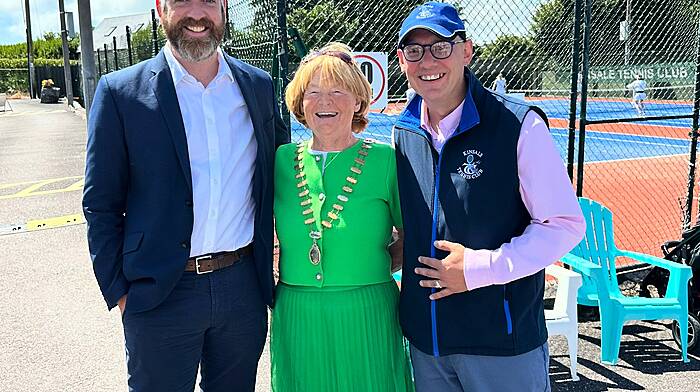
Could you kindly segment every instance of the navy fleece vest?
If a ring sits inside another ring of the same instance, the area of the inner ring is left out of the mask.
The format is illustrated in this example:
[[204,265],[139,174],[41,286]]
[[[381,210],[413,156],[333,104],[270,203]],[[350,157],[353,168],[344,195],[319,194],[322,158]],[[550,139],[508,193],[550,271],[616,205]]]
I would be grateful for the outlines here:
[[544,271],[504,285],[493,285],[450,296],[436,301],[428,300],[432,289],[419,287],[420,277],[413,272],[419,256],[445,257],[446,253],[432,247],[433,240],[442,239],[460,243],[472,249],[497,249],[512,238],[521,235],[531,219],[520,196],[517,161],[517,145],[523,119],[530,110],[535,110],[546,121],[544,112],[521,101],[499,98],[484,88],[470,71],[466,71],[467,91],[460,124],[454,135],[446,142],[440,155],[434,149],[428,133],[420,128],[420,97],[414,98],[397,121],[394,131],[397,159],[399,189],[405,235],[403,276],[400,306],[400,320],[405,336],[421,351],[435,355],[466,354],[508,356],[521,354],[542,345],[547,339],[543,308]]

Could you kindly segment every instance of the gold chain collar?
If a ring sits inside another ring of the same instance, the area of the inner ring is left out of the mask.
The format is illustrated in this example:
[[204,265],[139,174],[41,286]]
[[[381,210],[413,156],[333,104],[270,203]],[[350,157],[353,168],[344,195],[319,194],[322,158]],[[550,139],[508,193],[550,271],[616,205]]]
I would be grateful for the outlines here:
[[309,227],[309,236],[313,241],[309,251],[309,261],[314,265],[318,265],[321,260],[321,252],[317,242],[322,236],[322,231],[333,228],[333,222],[337,220],[346,203],[347,203],[362,172],[362,168],[375,140],[363,139],[362,144],[358,152],[356,157],[350,167],[350,173],[346,178],[346,184],[341,188],[342,192],[337,195],[337,202],[333,204],[332,210],[327,213],[327,219],[321,219],[321,231],[317,231],[314,224],[316,220],[313,216],[313,210],[311,206],[312,201],[310,197],[310,191],[308,187],[308,181],[304,170],[303,155],[307,147],[305,143],[301,142],[297,144],[297,154],[294,161],[295,165],[294,168],[296,172],[295,179],[299,180],[296,186],[299,191],[298,196],[301,200],[300,205],[302,208],[302,215],[305,219],[303,223]]

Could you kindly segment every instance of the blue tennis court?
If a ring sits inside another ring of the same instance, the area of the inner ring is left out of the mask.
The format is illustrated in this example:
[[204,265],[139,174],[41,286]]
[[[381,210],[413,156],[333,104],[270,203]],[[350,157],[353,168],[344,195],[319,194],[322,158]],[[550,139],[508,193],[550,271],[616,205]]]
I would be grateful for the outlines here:
[[[603,99],[591,98],[587,103],[587,120],[595,120],[629,118],[637,117],[638,115],[629,100],[617,99]],[[651,100],[644,103],[646,116],[661,116],[684,115],[691,114],[693,109],[691,102],[687,102],[655,101]],[[539,98],[537,97],[527,98],[527,102],[536,105],[546,112],[549,118],[569,119],[569,100],[563,97]],[[685,127],[689,129],[692,125],[692,119],[673,119],[648,122],[645,124],[660,126]],[[580,113],[580,103],[577,107],[577,118]]]
[[[590,163],[648,158],[678,155],[687,155],[690,147],[690,140],[665,137],[636,135],[594,131],[586,131],[585,163]],[[369,113],[370,120],[368,128],[363,132],[361,136],[372,138],[381,142],[390,143],[392,126],[397,116],[378,113]],[[568,145],[568,130],[561,128],[552,128],[551,133],[558,147],[563,160],[566,161]],[[306,140],[310,137],[311,132],[292,118],[292,141]],[[653,121],[654,125],[670,125],[662,121]],[[670,120],[674,121],[687,121],[685,120]]]

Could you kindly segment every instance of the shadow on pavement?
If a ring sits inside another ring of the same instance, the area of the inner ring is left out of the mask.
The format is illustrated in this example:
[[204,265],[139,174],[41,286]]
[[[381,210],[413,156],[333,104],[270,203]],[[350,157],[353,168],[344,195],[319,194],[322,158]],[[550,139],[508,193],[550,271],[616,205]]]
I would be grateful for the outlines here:
[[[599,363],[580,358],[578,358],[578,364],[579,368],[584,367],[594,372],[607,379],[607,381],[594,380],[587,377],[579,372],[580,381],[571,381],[568,364],[568,356],[564,355],[550,357],[550,378],[552,385],[552,391],[584,391],[588,392],[607,391],[611,389],[618,389],[634,391],[637,390],[645,390],[645,387],[634,382],[634,381],[619,374],[612,368],[607,367]],[[563,358],[565,362],[559,362],[559,358]]]
[[[673,341],[670,329],[670,322],[646,321],[628,325],[623,328],[623,339],[621,343],[619,355],[620,359],[616,366],[605,365],[600,362],[600,323],[582,323],[579,336],[578,374],[581,381],[573,382],[570,375],[568,354],[552,355],[550,361],[550,379],[552,383],[552,391],[574,391],[589,392],[615,390],[649,390],[649,378],[641,375],[677,374],[682,377],[683,373],[700,371],[700,361],[691,355],[689,363],[682,363],[680,350]],[[653,390],[667,390],[663,387]]]
[[[623,329],[623,341],[621,342],[619,354],[620,362],[614,366],[624,368],[633,369],[641,373],[653,375],[674,372],[696,371],[700,370],[700,362],[691,357],[689,363],[683,363],[681,359],[681,350],[676,345],[672,338],[669,324],[658,322],[646,322],[642,324],[625,325]],[[600,347],[600,338],[588,336],[581,334],[579,338]],[[649,334],[663,335],[663,339],[649,338]],[[631,341],[627,339],[635,338]]]

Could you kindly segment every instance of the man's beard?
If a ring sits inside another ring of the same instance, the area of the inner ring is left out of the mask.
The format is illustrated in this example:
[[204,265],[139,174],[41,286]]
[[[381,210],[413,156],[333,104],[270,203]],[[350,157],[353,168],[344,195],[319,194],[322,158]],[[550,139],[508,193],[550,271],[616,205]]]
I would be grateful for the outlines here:
[[[224,24],[217,26],[209,19],[203,19],[197,20],[187,17],[182,19],[173,26],[166,17],[162,20],[164,31],[171,45],[186,61],[193,62],[199,62],[212,56],[222,41],[224,34]],[[208,33],[207,37],[198,38],[194,38],[190,36],[185,32],[186,26],[200,26],[206,28]]]

